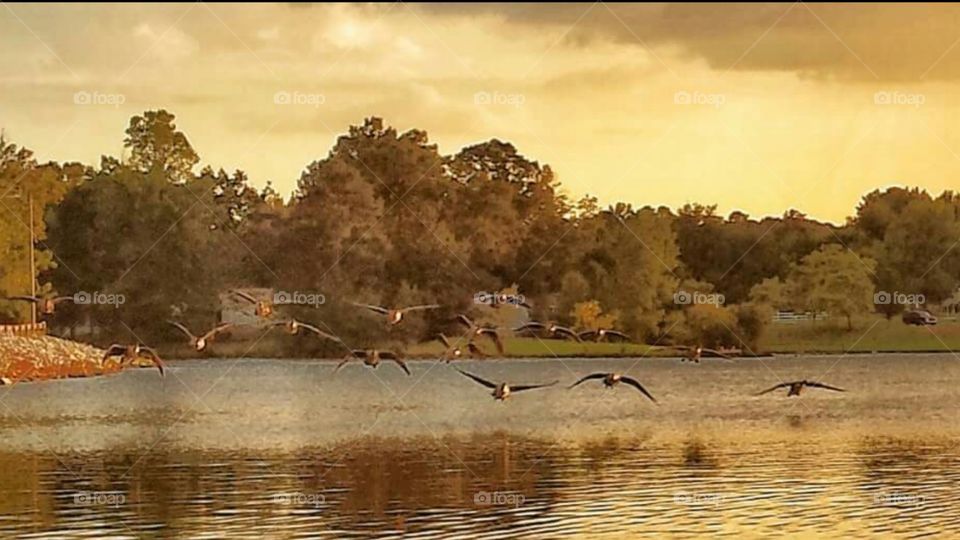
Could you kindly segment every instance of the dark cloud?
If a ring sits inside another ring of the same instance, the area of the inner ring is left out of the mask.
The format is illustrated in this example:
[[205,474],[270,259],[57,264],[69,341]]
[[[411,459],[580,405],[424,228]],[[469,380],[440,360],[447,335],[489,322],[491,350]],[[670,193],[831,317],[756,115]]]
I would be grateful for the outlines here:
[[675,47],[682,55],[704,59],[715,70],[792,71],[806,77],[858,80],[910,81],[960,78],[960,45],[951,49],[960,36],[960,6],[953,4],[672,4],[599,4],[432,4],[418,6],[439,15],[493,15],[520,24],[569,26],[578,23],[565,39],[575,44],[601,39],[642,43],[653,48]]

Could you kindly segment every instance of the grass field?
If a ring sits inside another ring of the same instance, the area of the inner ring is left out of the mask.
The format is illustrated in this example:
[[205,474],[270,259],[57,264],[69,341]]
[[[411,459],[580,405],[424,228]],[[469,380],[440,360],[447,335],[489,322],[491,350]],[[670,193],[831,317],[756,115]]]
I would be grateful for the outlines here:
[[780,323],[770,325],[760,343],[760,348],[766,352],[782,353],[799,352],[861,352],[882,351],[911,352],[960,350],[960,323],[955,320],[941,320],[939,325],[922,327],[904,325],[898,317],[888,320],[880,316],[876,316],[857,321],[852,332],[846,329],[845,324],[841,324],[822,321],[818,322]]

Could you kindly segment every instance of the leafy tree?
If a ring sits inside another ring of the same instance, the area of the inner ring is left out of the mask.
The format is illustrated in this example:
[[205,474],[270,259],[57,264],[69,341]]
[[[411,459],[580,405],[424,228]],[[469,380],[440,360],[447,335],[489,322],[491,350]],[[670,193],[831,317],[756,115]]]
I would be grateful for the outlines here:
[[148,111],[132,118],[126,131],[125,146],[130,151],[129,166],[142,173],[149,173],[155,170],[161,171],[171,182],[182,183],[191,180],[193,167],[199,162],[199,157],[190,144],[185,135],[176,128],[174,115],[162,109],[157,111]]
[[848,329],[852,329],[852,317],[873,311],[873,284],[871,277],[875,264],[874,260],[861,258],[852,252],[836,244],[827,244],[804,258],[794,268],[788,281],[787,288],[794,303],[816,313],[824,312],[845,317]]

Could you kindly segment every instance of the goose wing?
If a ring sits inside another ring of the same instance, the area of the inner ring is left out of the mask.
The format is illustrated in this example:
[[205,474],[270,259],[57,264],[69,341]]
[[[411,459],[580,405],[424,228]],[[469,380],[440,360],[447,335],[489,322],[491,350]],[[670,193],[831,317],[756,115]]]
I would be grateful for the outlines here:
[[303,328],[321,337],[335,342],[342,343],[342,340],[338,337],[334,335],[327,332],[323,331],[316,327],[312,325],[300,322],[297,322],[298,326]]
[[595,373],[583,377],[574,383],[569,386],[568,389],[573,388],[586,381],[596,379],[603,379],[608,375],[605,373]]
[[436,339],[440,341],[447,349],[451,348],[451,344],[449,340],[443,333],[438,333]]
[[518,327],[511,329],[515,332],[518,332],[526,330],[542,330],[547,326],[543,323],[535,321],[530,321]]
[[613,330],[606,330],[604,334],[606,336],[615,336],[629,342],[633,340],[629,336],[619,331]]
[[384,360],[395,362],[407,375],[412,375],[405,361],[397,354],[390,352],[380,352],[380,358]]
[[254,304],[258,303],[257,299],[251,295],[245,292],[240,290],[235,289],[230,291],[230,293],[235,295],[245,300],[250,303]]
[[164,376],[164,370],[165,366],[164,363],[156,351],[152,348],[144,346],[140,346],[140,356],[148,358],[155,364],[159,371],[161,376]]
[[829,390],[841,392],[845,392],[845,390],[837,387],[835,387],[821,383],[810,381],[806,383],[806,386],[813,387],[821,388]]
[[216,326],[204,334],[202,338],[206,340],[212,340],[220,333],[224,331],[233,326],[233,324],[229,323],[223,323]]
[[419,305],[402,308],[400,311],[407,312],[425,310],[437,309],[441,307],[439,304],[427,304],[425,305]]
[[653,402],[657,404],[657,401],[645,388],[640,382],[635,379],[631,377],[626,376],[622,376],[620,380],[624,383],[634,387],[638,390]]
[[786,382],[776,385],[756,394],[756,396],[763,395],[781,388],[785,388],[791,386],[792,383]]
[[555,334],[559,334],[565,336],[578,342],[582,341],[579,335],[571,329],[564,327],[557,326],[554,331]]
[[178,322],[172,321],[166,321],[171,325],[177,328],[188,337],[192,339],[196,339],[196,338],[189,329],[188,329],[182,324]]
[[495,344],[498,351],[501,355],[505,355],[505,351],[503,343],[496,329],[490,328],[484,328],[480,330],[479,334],[489,337]]
[[556,385],[559,381],[555,380],[549,383],[533,385],[524,385],[510,386],[510,390],[513,392],[519,392],[527,390],[542,388],[548,387]]
[[718,357],[726,359],[730,359],[732,358],[728,355],[724,353],[714,349],[703,348],[701,351],[703,353],[709,353]]
[[456,321],[467,327],[469,329],[471,329],[475,326],[472,320],[463,314],[459,314],[456,318]]
[[68,301],[73,302],[75,298],[71,295],[72,296],[64,296],[56,297],[52,299],[55,305],[65,301]]
[[4,299],[11,301],[24,301],[36,303],[40,303],[41,299],[36,297],[30,296],[11,296]]
[[497,386],[497,384],[465,371],[458,369],[456,370],[465,376],[470,378],[476,382],[488,388],[495,389]]
[[581,341],[591,339],[597,335],[597,332],[592,330],[588,330],[580,333],[578,335]]
[[351,302],[352,305],[370,310],[377,313],[385,315],[389,313],[389,309],[376,305],[359,303]]
[[126,351],[126,347],[118,344],[113,344],[106,349],[104,355],[101,359],[105,360],[110,357],[115,356],[120,356],[124,355]]

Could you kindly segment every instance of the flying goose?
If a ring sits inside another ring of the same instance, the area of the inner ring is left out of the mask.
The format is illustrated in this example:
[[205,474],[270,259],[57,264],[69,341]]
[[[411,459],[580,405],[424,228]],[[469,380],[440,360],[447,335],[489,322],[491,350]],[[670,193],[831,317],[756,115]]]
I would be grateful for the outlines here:
[[164,363],[154,349],[139,344],[133,345],[126,345],[112,344],[105,352],[102,361],[106,361],[109,357],[120,357],[120,361],[122,366],[130,365],[142,358],[150,360],[158,369],[161,375],[164,376]]
[[186,335],[189,340],[191,345],[196,351],[200,352],[205,350],[210,342],[220,333],[233,326],[231,323],[223,323],[218,325],[201,336],[196,336],[187,328],[183,324],[173,321],[168,321],[168,323],[174,326]]
[[496,328],[488,326],[479,326],[466,316],[460,313],[456,320],[466,327],[470,336],[470,342],[476,337],[485,336],[490,338],[495,344],[499,353],[505,356],[505,349]]
[[[690,361],[698,364],[703,357],[703,353],[707,353],[716,357],[726,359],[730,359],[730,356],[718,350],[707,348],[698,345],[696,346],[670,346],[669,348],[685,352],[684,356],[680,358],[682,362]],[[705,358],[709,358],[712,356],[708,356]]]
[[568,387],[569,390],[588,380],[601,379],[605,387],[609,389],[622,382],[634,387],[653,402],[657,403],[656,399],[645,389],[639,381],[630,377],[616,373],[593,373],[582,378]]
[[821,388],[834,391],[845,392],[845,390],[840,388],[831,386],[817,382],[812,381],[802,380],[803,381],[784,382],[776,385],[755,395],[759,396],[777,390],[777,389],[789,387],[788,397],[800,395],[803,388],[806,387]]
[[393,361],[408,375],[412,375],[407,365],[398,354],[388,351],[381,351],[377,349],[364,349],[362,350],[352,350],[336,367],[334,371],[339,371],[339,369],[352,360],[358,359],[362,359],[364,364],[372,368],[377,368],[381,361]]
[[457,369],[458,372],[484,386],[493,390],[491,394],[495,400],[504,401],[513,393],[528,390],[553,386],[558,382],[556,380],[550,383],[537,385],[522,385],[510,386],[507,382],[496,383],[486,380],[480,377],[459,369]]
[[265,319],[270,317],[274,311],[272,302],[265,300],[259,300],[244,291],[234,289],[229,292],[252,304],[255,306],[254,312],[257,317]]
[[398,324],[402,321],[405,314],[414,311],[437,309],[442,307],[438,304],[419,305],[394,309],[370,304],[366,304],[351,302],[352,305],[370,310],[376,313],[386,316],[388,326],[394,326]]
[[572,330],[566,327],[560,326],[554,323],[543,323],[535,321],[530,321],[512,330],[516,332],[538,330],[545,330],[549,333],[551,337],[563,337],[571,339],[578,342],[582,341],[579,335]]
[[57,304],[64,301],[74,301],[74,296],[65,296],[49,298],[44,298],[32,296],[11,296],[4,299],[11,301],[24,301],[36,304],[40,313],[46,315],[52,315],[55,311]]
[[[446,348],[443,357],[447,364],[452,360],[458,359],[463,357],[464,353],[463,349],[457,344],[452,344],[444,334],[440,333],[437,338]],[[467,351],[470,356],[484,358],[486,355],[472,340],[467,342]]]
[[289,319],[291,320],[275,322],[270,325],[274,327],[283,326],[286,332],[291,335],[298,335],[302,329],[312,332],[321,337],[327,339],[340,343],[343,341],[338,337],[323,331],[316,327],[299,321],[295,319]]
[[625,334],[614,329],[600,328],[600,329],[581,332],[578,337],[582,340],[592,340],[596,342],[599,342],[610,337],[616,337],[627,342],[632,342],[631,338]]

